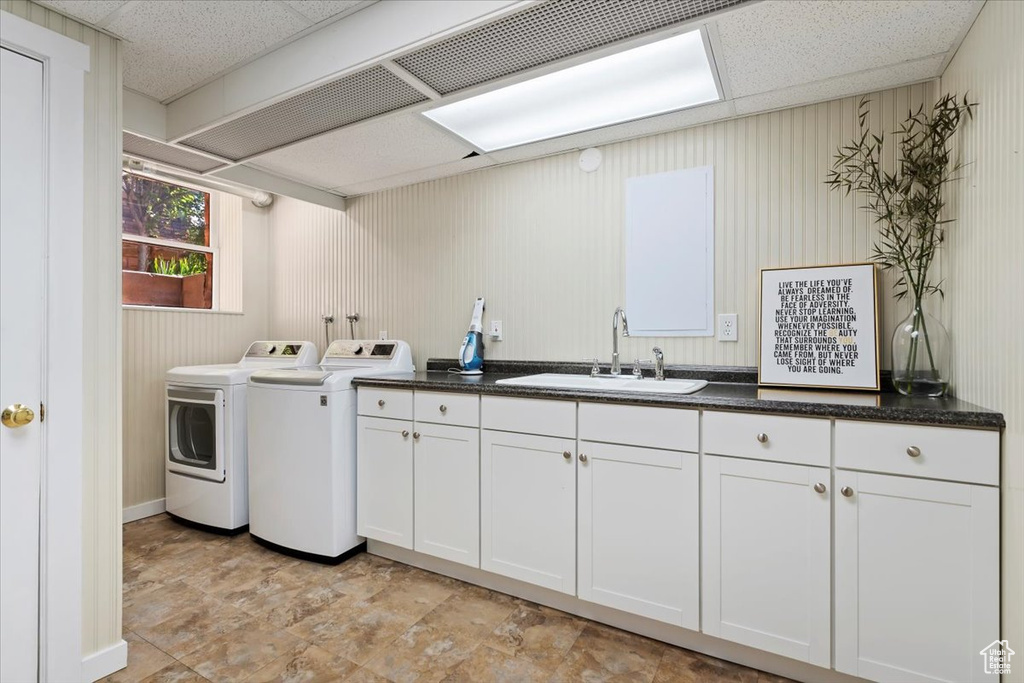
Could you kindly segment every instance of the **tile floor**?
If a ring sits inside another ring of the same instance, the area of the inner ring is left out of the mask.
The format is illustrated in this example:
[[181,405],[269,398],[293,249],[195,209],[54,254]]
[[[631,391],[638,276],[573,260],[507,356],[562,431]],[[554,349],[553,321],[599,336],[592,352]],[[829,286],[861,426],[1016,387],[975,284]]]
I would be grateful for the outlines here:
[[128,666],[105,681],[187,682],[196,681],[347,681],[355,683],[387,682],[587,681],[779,683],[785,679],[707,657],[511,597],[363,553],[334,568],[298,560],[266,550],[243,535],[227,538],[187,528],[162,515],[124,525],[124,636],[129,645]]

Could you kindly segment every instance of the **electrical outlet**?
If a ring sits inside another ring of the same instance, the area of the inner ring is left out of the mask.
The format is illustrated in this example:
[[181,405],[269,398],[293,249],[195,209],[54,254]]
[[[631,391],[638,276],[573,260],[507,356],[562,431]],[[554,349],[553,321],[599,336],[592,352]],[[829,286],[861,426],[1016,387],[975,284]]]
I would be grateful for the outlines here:
[[503,339],[502,322],[501,320],[491,320],[489,328],[489,335],[492,341],[500,341]]
[[718,314],[718,328],[717,337],[718,341],[733,342],[738,342],[738,314]]
[[388,340],[388,331],[386,330],[380,330],[378,334],[378,339],[384,341]]

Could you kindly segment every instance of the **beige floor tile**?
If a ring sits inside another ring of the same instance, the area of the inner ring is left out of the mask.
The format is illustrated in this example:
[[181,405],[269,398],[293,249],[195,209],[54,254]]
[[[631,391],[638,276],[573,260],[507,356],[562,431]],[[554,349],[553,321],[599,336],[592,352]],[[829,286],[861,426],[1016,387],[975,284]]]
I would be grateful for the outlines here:
[[388,680],[369,670],[364,668],[360,668],[348,677],[344,679],[345,683],[390,683]]
[[468,587],[459,589],[425,616],[420,623],[451,631],[475,640],[480,640],[491,634],[497,626],[507,619],[520,604],[517,600],[509,596],[476,587]]
[[270,626],[257,623],[251,623],[219,638],[206,642],[193,651],[181,657],[179,661],[212,681],[234,682],[255,673],[271,662],[297,647],[302,642],[298,637],[281,630],[275,630]]
[[515,657],[526,657],[542,668],[552,671],[563,661],[582,631],[587,622],[562,612],[529,604],[524,604],[516,608],[508,618],[496,627],[494,631],[484,642],[489,647]]
[[197,563],[183,572],[182,581],[208,594],[221,597],[236,590],[241,586],[250,585],[260,581],[270,574],[298,562],[292,558],[263,549],[251,544],[256,548],[225,548],[227,556],[219,555],[210,555],[208,561]]
[[173,581],[169,583],[163,583],[154,589],[139,595],[126,596],[123,603],[123,621],[125,628],[130,630],[156,624],[200,602],[204,596],[202,592],[179,581]]
[[147,677],[141,680],[140,683],[206,683],[208,680],[179,662],[174,663]]
[[584,629],[551,680],[559,682],[584,681],[595,683],[622,681],[649,682],[653,680],[666,649],[664,645],[640,636],[596,624],[589,624]]
[[246,683],[326,683],[343,679],[357,669],[357,665],[341,656],[334,655],[314,645],[303,643],[291,651],[276,659],[246,679]]
[[365,667],[395,683],[434,683],[443,679],[472,654],[479,641],[479,637],[472,637],[449,630],[416,623],[370,661],[366,663]]
[[138,626],[137,634],[177,659],[205,643],[218,639],[253,623],[255,619],[246,613],[209,596],[203,596],[198,602],[183,609],[157,624]]
[[133,632],[128,632],[123,634],[128,646],[127,667],[100,680],[109,683],[134,683],[174,663],[174,659],[169,655],[141,638]]
[[[669,683],[673,681],[687,681],[692,680],[698,683],[757,683],[759,673],[755,670],[684,649],[667,646],[655,679],[656,683]],[[776,683],[786,679],[779,679]]]
[[510,655],[481,645],[445,679],[445,683],[480,683],[485,681],[489,683],[538,683],[549,680],[550,672],[538,666],[528,657]]

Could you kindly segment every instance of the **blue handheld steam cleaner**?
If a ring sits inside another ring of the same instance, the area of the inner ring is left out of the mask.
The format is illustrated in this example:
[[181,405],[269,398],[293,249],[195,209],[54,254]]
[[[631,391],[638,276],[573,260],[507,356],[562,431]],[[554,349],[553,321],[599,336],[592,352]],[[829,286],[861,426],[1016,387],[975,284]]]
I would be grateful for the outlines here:
[[469,375],[482,375],[483,361],[483,352],[484,348],[482,330],[482,316],[484,308],[484,298],[476,298],[470,327],[459,351],[459,364],[462,369],[460,374]]

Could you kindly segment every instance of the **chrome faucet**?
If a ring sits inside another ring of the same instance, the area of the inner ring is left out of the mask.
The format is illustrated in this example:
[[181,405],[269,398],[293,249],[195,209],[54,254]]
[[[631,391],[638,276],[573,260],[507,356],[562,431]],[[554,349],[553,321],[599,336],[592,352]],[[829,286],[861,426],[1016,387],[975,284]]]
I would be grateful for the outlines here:
[[617,376],[621,374],[621,368],[618,349],[618,325],[620,317],[622,322],[622,336],[627,337],[629,336],[628,324],[625,311],[622,307],[617,307],[613,314],[613,338],[612,349],[613,347],[610,375]]
[[664,369],[664,353],[659,347],[655,347],[651,350],[654,356],[655,368],[655,380],[665,380]]

